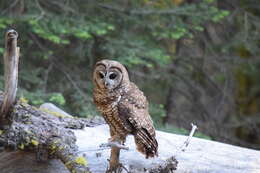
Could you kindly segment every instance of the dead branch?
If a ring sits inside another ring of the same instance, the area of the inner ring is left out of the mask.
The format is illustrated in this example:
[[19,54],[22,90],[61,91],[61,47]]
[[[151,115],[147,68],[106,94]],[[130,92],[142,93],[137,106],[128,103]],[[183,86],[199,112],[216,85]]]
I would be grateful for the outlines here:
[[17,43],[18,33],[14,30],[10,29],[12,30],[7,31],[5,37],[5,43],[4,64],[4,73],[5,85],[4,98],[3,103],[1,107],[0,117],[1,117],[0,123],[3,124],[3,121],[8,118],[7,115],[10,111],[15,100],[17,88],[18,76],[18,72],[19,52],[19,47],[17,47]]
[[149,173],[157,173],[172,172],[177,169],[178,161],[177,162],[176,158],[181,152],[185,152],[186,149],[190,143],[191,139],[193,136],[197,128],[197,126],[192,123],[191,124],[192,128],[189,135],[185,141],[184,142],[182,146],[180,146],[180,147],[173,156],[167,159],[162,163],[156,166],[149,170]]
[[[179,151],[185,152],[185,151],[189,144],[191,139],[193,136],[197,128],[197,126],[192,123],[191,124],[192,128],[188,137],[181,147],[180,147]],[[177,155],[176,153],[175,156]]]
[[117,142],[113,142],[109,141],[111,142],[101,144],[99,147],[101,148],[112,147],[116,147],[120,149],[129,150],[129,147],[128,147]]

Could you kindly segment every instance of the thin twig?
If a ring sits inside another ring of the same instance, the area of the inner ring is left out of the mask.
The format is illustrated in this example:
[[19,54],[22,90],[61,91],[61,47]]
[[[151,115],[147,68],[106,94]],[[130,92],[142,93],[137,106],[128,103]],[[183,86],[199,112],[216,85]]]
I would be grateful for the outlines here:
[[40,16],[37,17],[36,20],[39,20],[43,18],[46,13],[45,12],[41,6],[38,0],[35,0],[35,2],[37,6],[41,12]]
[[47,84],[48,82],[49,74],[53,67],[53,63],[50,63],[46,71],[45,70],[45,74],[43,82],[44,83],[43,86],[43,90],[45,94],[46,92]]
[[79,151],[78,153],[82,153],[92,151],[98,151],[110,149],[110,148],[115,146],[116,147],[120,149],[127,150],[129,150],[129,147],[126,146],[118,143],[119,142],[110,142],[106,143],[103,143],[99,145],[99,148],[90,149],[86,150]]
[[17,0],[15,1],[7,8],[1,12],[1,16],[5,14],[7,12],[9,12],[7,11],[15,7],[16,5],[19,1],[20,0]]
[[107,142],[109,143],[104,143],[99,146],[101,148],[112,147],[116,147],[120,149],[129,150],[129,147],[126,146],[118,143],[119,142]]
[[80,95],[81,96],[83,97],[84,101],[88,102],[89,100],[86,95],[80,88],[76,82],[74,81],[69,73],[68,71],[67,73],[65,66],[63,66],[63,65],[56,62],[55,61],[54,65],[56,68],[56,69],[60,70],[64,75],[65,73],[65,75],[68,80]]
[[181,152],[185,152],[187,147],[188,147],[189,143],[190,143],[191,139],[193,136],[197,128],[197,126],[192,123],[191,124],[192,128],[189,135],[186,140],[185,140],[183,144],[177,151],[174,156],[175,157]]

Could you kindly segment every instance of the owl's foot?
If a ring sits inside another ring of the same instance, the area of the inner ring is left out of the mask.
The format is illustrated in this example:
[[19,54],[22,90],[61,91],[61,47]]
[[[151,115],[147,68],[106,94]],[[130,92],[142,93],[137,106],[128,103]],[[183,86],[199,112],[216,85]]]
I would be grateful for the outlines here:
[[105,172],[108,173],[122,173],[124,169],[127,173],[128,171],[122,164],[118,162],[114,162],[110,161],[109,164],[109,169]]
[[121,141],[119,136],[113,135],[115,136],[110,136],[112,137],[108,139],[108,142],[116,142],[120,143],[120,141]]

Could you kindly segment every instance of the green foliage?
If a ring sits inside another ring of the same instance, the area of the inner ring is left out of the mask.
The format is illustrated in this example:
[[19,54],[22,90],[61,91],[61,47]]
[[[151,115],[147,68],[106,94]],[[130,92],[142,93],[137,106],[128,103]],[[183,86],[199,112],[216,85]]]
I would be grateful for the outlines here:
[[[173,125],[168,124],[164,125],[162,121],[165,116],[166,116],[166,112],[164,106],[165,105],[159,104],[150,104],[149,107],[149,112],[153,119],[154,123],[156,129],[167,132],[177,134],[185,135],[189,135],[189,131],[183,128],[179,128]],[[203,134],[204,133],[196,132],[194,136],[197,137],[205,139],[212,139],[208,136]]]
[[49,101],[53,103],[55,103],[62,106],[63,105],[65,104],[65,99],[61,93],[52,93],[49,98]]
[[164,105],[160,104],[156,104],[150,103],[149,106],[149,112],[153,119],[157,127],[158,126],[164,123],[162,121],[163,119],[166,115],[166,112],[164,108]]
[[[159,130],[171,133],[185,135],[189,135],[189,131],[183,128],[179,128],[173,125],[165,124],[167,125],[157,125],[157,129],[159,129]],[[205,139],[211,140],[212,138],[200,132],[196,131],[194,135],[196,137],[202,138]]]
[[51,102],[57,105],[57,106],[61,106],[65,105],[65,99],[61,93],[51,93],[45,94],[41,91],[37,90],[34,92],[29,92],[26,90],[19,90],[18,96],[19,96],[25,100],[30,104],[37,106],[39,106],[44,103],[47,102]]
[[[149,1],[130,1],[126,9],[120,0],[113,1],[111,0],[103,1],[99,0],[86,3],[80,0],[70,1],[47,0],[41,1],[27,0],[23,7],[17,3],[15,8],[10,6],[10,2],[6,0],[0,2],[0,55],[3,54],[4,41],[3,37],[6,30],[10,28],[15,28],[20,34],[18,42],[21,48],[21,54],[19,77],[19,96],[25,98],[31,104],[38,106],[45,102],[52,102],[63,108],[67,111],[81,117],[89,117],[98,114],[92,100],[91,80],[94,63],[102,58],[114,59],[119,61],[132,69],[134,68],[140,72],[155,71],[161,83],[167,77],[172,76],[161,73],[173,61],[172,49],[168,48],[167,41],[173,41],[188,38],[193,38],[197,32],[203,32],[206,23],[213,21],[218,23],[225,19],[229,12],[218,8],[215,4],[215,0],[205,0],[194,3],[184,3],[178,6],[172,1],[161,1],[157,2]],[[150,103],[150,111],[155,121],[160,124],[165,116],[165,109],[162,104],[156,104]],[[1,70],[0,75],[0,88],[3,89],[3,75]],[[128,11],[122,12],[123,8]],[[21,9],[16,11],[13,9]]]
[[25,90],[20,90],[18,95],[28,101],[28,103],[34,105],[38,106],[44,103],[44,96],[42,92],[38,91],[33,92],[29,92]]
[[3,55],[4,51],[4,48],[0,48],[0,55]]
[[216,14],[212,17],[212,21],[217,22],[221,21],[222,19],[229,15],[229,11],[225,10],[219,10],[216,8],[212,7],[211,9],[213,13],[214,13]]
[[0,20],[0,29],[6,29],[6,27],[7,27],[14,22],[14,20],[10,18],[6,17],[1,17]]

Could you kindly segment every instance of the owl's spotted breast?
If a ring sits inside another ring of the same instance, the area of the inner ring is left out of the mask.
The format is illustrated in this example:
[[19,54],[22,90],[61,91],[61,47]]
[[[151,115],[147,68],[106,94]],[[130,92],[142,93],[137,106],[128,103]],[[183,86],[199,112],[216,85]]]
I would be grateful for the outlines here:
[[[98,109],[101,113],[103,117],[109,126],[110,127],[111,135],[117,134],[116,135],[121,138],[119,139],[125,140],[126,136],[130,133],[131,133],[131,128],[124,123],[119,114],[118,107],[119,101],[120,103],[121,95],[119,94],[118,93],[117,97],[113,96],[114,99],[108,99],[104,98],[100,99],[94,99],[96,104],[98,105]],[[97,101],[99,100],[100,102]]]

